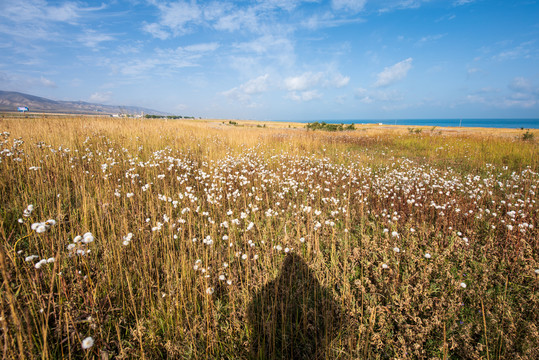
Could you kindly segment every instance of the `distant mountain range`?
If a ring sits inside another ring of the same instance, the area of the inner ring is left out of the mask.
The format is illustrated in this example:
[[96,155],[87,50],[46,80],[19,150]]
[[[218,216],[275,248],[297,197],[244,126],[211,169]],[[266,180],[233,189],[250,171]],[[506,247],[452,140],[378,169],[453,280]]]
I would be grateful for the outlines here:
[[24,106],[29,108],[30,112],[60,113],[83,114],[129,114],[134,115],[139,114],[170,115],[170,114],[151,109],[134,106],[107,105],[91,103],[80,101],[59,101],[17,92],[3,91],[0,90],[0,111],[17,111],[18,106]]

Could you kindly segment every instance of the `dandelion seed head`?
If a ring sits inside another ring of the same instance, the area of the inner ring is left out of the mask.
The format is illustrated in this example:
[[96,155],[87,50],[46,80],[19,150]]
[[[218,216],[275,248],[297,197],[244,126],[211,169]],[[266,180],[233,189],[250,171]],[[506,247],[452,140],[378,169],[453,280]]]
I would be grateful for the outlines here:
[[429,253],[425,253],[424,257],[428,259],[432,258],[431,257],[431,254]]
[[388,269],[388,265],[384,263],[382,265],[383,270],[384,269]]
[[91,348],[94,344],[94,339],[92,337],[88,337],[83,340],[81,345],[83,350],[84,348],[85,350]]
[[462,288],[466,288],[467,286],[467,284],[463,282],[461,282],[460,285]]
[[210,287],[206,289],[206,293],[209,295],[212,295],[214,292],[214,288],[212,287]]
[[37,263],[34,265],[36,269],[40,269],[43,265],[47,263],[47,260],[45,259],[40,260],[38,263]]
[[399,253],[400,251],[401,250],[397,247],[394,247],[393,250],[395,253]]

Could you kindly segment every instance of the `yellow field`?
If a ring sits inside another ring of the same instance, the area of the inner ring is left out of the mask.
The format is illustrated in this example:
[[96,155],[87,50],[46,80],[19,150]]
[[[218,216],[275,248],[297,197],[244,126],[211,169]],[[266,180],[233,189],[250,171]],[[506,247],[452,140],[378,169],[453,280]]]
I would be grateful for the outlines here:
[[307,131],[302,124],[222,120],[157,120],[64,116],[20,117],[0,117],[0,263],[2,284],[0,315],[1,350],[4,358],[299,359],[390,359],[396,358],[539,359],[539,189],[538,130],[525,141],[522,130],[426,128],[414,134],[405,126],[356,126],[356,131],[340,132]]

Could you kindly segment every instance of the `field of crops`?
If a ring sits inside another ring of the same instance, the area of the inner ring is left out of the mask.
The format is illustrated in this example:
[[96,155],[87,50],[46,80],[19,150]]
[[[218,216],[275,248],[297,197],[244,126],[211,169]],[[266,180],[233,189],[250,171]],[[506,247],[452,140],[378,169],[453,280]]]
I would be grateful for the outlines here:
[[340,134],[294,128],[235,126],[220,122],[118,119],[80,117],[13,118],[0,118],[0,302],[0,349],[3,358],[198,359],[539,359],[539,147],[536,138],[524,140],[519,135],[439,133],[434,129],[418,133],[361,128]]

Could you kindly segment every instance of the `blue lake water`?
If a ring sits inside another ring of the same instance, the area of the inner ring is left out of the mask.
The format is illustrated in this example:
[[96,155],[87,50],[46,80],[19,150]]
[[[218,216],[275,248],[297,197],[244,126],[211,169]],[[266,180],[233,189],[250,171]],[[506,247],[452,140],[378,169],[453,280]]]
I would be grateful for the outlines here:
[[[450,127],[474,127],[497,128],[510,128],[539,129],[539,118],[537,119],[406,119],[366,120],[356,120],[352,119],[346,120],[308,120],[300,121],[298,122],[308,123],[316,121],[321,122],[325,122],[331,124],[377,124],[381,123],[385,125],[427,126]],[[291,121],[289,120],[281,120],[284,121]]]

